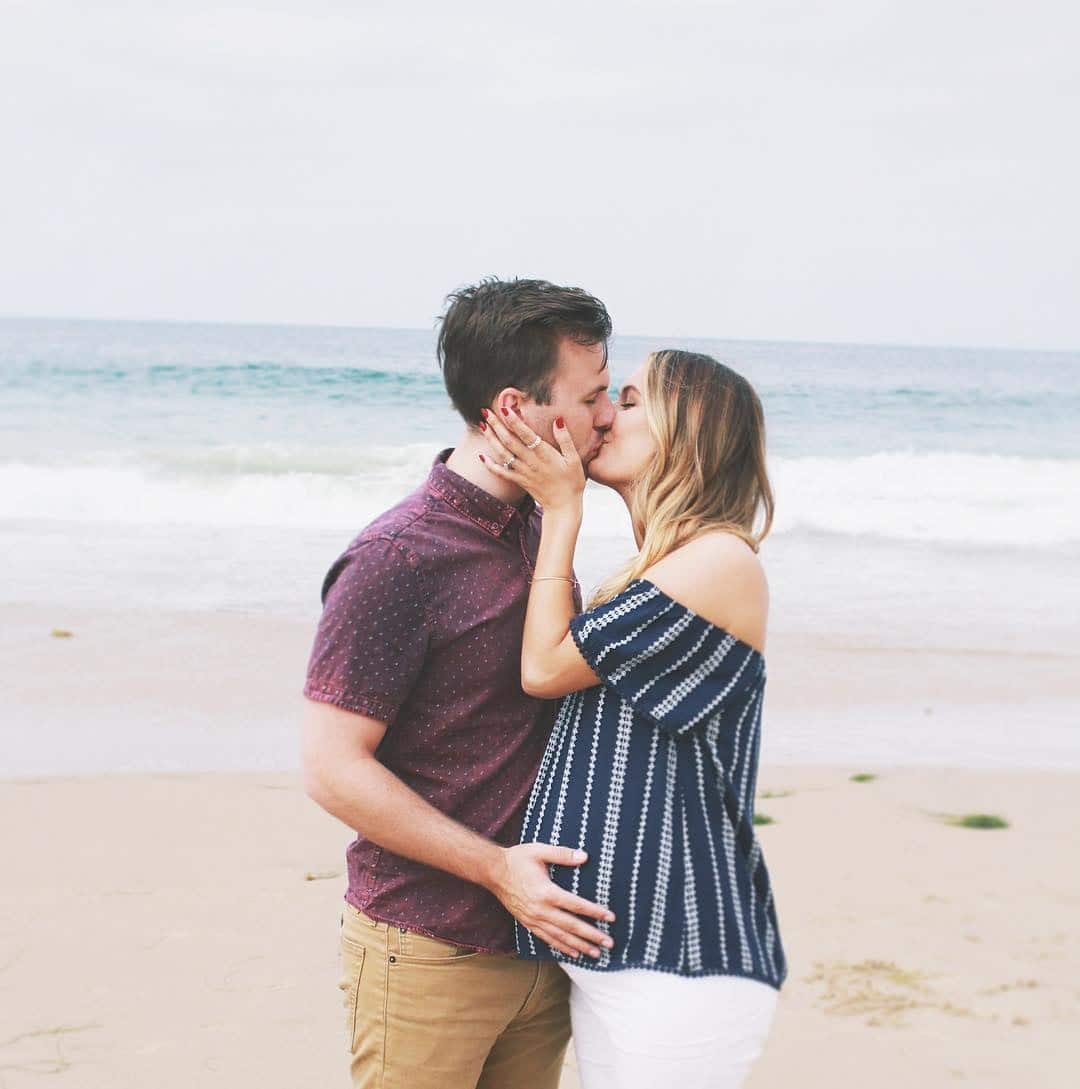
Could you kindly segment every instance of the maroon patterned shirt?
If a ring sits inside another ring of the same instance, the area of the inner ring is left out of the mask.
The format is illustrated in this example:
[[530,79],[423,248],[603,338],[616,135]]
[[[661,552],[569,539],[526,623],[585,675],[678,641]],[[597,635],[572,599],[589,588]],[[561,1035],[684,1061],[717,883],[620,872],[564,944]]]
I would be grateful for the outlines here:
[[[425,484],[366,528],[331,567],[323,586],[323,609],[303,691],[306,696],[389,724],[375,756],[410,788],[443,813],[501,845],[517,843],[525,807],[554,719],[555,703],[526,696],[520,685],[520,653],[529,585],[539,541],[540,515],[529,498],[518,508],[502,502],[445,467],[449,449],[440,454]],[[348,847],[348,901],[370,916],[451,942],[491,952],[514,953],[512,919],[497,899],[480,886],[390,852],[361,835]]]

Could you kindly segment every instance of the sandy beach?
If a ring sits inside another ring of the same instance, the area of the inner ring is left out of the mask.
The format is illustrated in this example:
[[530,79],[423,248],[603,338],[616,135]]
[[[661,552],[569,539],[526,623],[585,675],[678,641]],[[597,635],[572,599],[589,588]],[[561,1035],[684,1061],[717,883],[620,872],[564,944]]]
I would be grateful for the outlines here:
[[[49,1084],[81,1089],[223,1085],[267,1089],[346,1084],[337,982],[336,936],[347,831],[303,797],[295,771],[278,770],[295,758],[298,687],[311,624],[253,616],[81,611],[14,605],[0,608],[0,674],[7,708],[2,737],[8,778],[0,784],[0,820],[6,832],[0,903],[0,1089]],[[1070,724],[1078,701],[1076,660],[1067,654],[932,653],[778,636],[771,643],[767,729],[782,735],[799,722],[809,751],[813,724],[846,716],[853,737],[887,730],[901,754],[911,738],[949,731],[964,716],[1008,741],[1023,764],[1023,723],[1042,709],[1063,722],[1061,769],[932,767],[916,750],[891,763],[765,761],[757,806],[775,822],[760,829],[775,887],[791,970],[766,1054],[752,1077],[752,1088],[968,1084],[993,1089],[1068,1086],[1080,1062],[1080,869],[1073,860],[1080,831],[1080,782]],[[983,831],[948,825],[944,817],[970,813],[1000,814],[1010,827]],[[207,766],[238,764],[263,771],[173,774],[147,767]],[[34,761],[70,774],[35,775]],[[577,1085],[570,1057],[564,1085]]]
[[[0,1087],[14,1089],[46,1083],[81,1089],[227,1085],[289,1088],[346,1084],[337,990],[336,934],[346,831],[304,799],[295,775],[172,775],[7,782],[0,786],[0,817],[7,832],[0,920]],[[989,1089],[1069,1086],[1080,1061],[1080,948],[1075,923],[1080,902],[1080,874],[1072,862],[1080,826],[1077,774],[883,770],[874,782],[852,783],[850,767],[772,768],[766,770],[759,805],[776,823],[761,829],[776,887],[791,969],[768,1048],[750,1083],[754,1089],[806,1086],[943,1087],[962,1083]],[[945,825],[938,813],[999,813],[1011,823],[1005,830],[979,831]],[[569,1059],[564,1086],[578,1085]]]

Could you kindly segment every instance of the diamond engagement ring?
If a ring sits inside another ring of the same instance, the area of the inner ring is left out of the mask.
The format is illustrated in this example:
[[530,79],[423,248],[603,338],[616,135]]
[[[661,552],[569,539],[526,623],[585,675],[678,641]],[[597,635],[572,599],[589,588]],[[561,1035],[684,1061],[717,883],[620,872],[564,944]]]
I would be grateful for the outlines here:
[[507,470],[511,470],[515,461],[517,457],[512,455],[507,461],[503,463],[503,467]]
[[534,449],[539,446],[542,440],[538,435],[532,443],[526,445],[526,449],[530,450]]

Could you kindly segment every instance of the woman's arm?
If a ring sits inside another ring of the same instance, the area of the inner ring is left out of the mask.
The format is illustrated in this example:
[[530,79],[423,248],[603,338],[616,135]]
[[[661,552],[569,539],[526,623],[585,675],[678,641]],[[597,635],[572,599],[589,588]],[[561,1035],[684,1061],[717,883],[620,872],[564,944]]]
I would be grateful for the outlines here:
[[569,631],[570,621],[575,614],[572,577],[574,552],[582,517],[580,504],[578,510],[560,509],[544,512],[540,546],[528,603],[522,649],[522,687],[530,696],[553,698],[601,683],[599,679],[582,657]]
[[[522,687],[528,694],[543,698],[554,698],[601,683],[576,647],[568,628],[575,613],[573,597],[573,557],[582,519],[582,502],[585,480],[582,464],[567,430],[556,419],[553,431],[558,448],[538,440],[534,432],[519,418],[512,415],[500,421],[490,412],[484,415],[493,456],[484,460],[490,471],[528,491],[543,508],[541,539],[528,603],[522,649]],[[512,455],[514,460],[510,470],[503,467]]]

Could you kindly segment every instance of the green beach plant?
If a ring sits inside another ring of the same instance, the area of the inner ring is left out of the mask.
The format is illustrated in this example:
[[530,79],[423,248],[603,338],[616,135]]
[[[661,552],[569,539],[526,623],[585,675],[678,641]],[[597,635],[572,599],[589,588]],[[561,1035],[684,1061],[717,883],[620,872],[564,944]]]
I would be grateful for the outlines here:
[[1010,827],[1008,821],[998,815],[977,813],[964,815],[948,815],[944,817],[946,823],[952,826],[979,829],[1001,829]]

